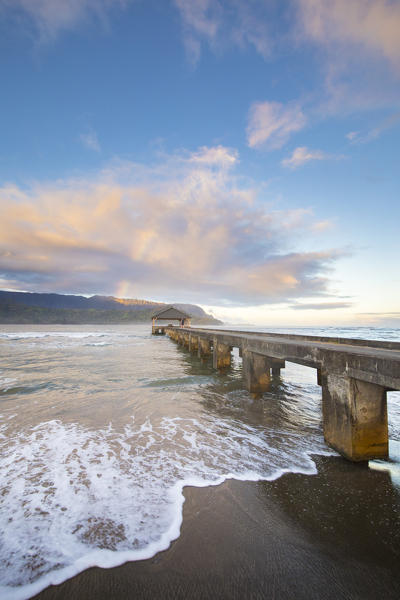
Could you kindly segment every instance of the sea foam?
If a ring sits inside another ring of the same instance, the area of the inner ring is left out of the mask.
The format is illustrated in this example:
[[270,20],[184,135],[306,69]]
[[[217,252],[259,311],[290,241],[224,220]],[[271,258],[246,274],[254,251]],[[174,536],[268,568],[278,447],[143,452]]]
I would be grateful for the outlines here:
[[26,599],[53,583],[58,583],[91,566],[112,567],[127,561],[148,558],[167,547],[178,536],[182,517],[183,489],[186,485],[202,486],[219,484],[227,478],[246,480],[273,479],[288,471],[314,474],[316,470],[309,451],[325,451],[321,440],[315,439],[306,447],[294,433],[278,450],[275,439],[269,441],[267,432],[239,422],[233,423],[209,418],[204,421],[177,418],[163,418],[153,424],[149,419],[135,426],[134,419],[119,433],[110,425],[103,430],[91,431],[76,424],[66,425],[58,421],[43,423],[10,439],[0,458],[1,485],[4,491],[1,501],[1,529],[6,532],[0,555],[1,561],[0,590],[2,599]]

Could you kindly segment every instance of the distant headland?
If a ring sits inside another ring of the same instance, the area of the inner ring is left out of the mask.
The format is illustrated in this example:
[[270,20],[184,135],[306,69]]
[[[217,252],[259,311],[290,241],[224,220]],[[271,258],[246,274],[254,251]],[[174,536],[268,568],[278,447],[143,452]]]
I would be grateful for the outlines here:
[[[102,296],[96,295],[89,297],[50,293],[13,292],[0,290],[0,323],[6,324],[97,324],[141,322],[149,322],[154,311],[168,304],[148,300],[136,299],[122,299],[111,296]],[[208,314],[199,306],[190,304],[174,303],[175,307],[179,308],[192,316],[192,323],[198,325],[223,324],[219,320]]]

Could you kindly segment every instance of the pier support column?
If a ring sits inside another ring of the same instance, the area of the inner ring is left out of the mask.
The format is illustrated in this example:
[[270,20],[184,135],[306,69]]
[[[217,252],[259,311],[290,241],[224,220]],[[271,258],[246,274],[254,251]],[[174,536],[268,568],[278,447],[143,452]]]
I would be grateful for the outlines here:
[[243,357],[243,377],[246,389],[250,392],[255,393],[261,393],[269,390],[271,378],[270,375],[270,371],[271,365],[270,358],[247,350],[243,349],[242,353]]
[[209,356],[211,353],[210,342],[209,340],[202,337],[198,336],[198,356],[199,358]]
[[189,350],[192,352],[198,352],[198,336],[193,335],[189,334]]
[[322,386],[322,400],[324,435],[326,442],[346,458],[355,461],[363,461],[379,458],[384,459],[388,457],[388,433],[386,389],[381,386],[349,377],[345,375],[322,373],[320,379]]
[[275,376],[280,376],[281,369],[286,367],[285,366],[285,362],[286,361],[272,358],[268,359],[271,369],[272,375]]
[[223,344],[217,341],[217,338],[214,338],[213,347],[213,367],[216,369],[227,367],[229,367],[231,362],[231,348],[229,345]]
[[183,333],[183,346],[187,348],[189,348],[189,346],[190,334],[186,333]]

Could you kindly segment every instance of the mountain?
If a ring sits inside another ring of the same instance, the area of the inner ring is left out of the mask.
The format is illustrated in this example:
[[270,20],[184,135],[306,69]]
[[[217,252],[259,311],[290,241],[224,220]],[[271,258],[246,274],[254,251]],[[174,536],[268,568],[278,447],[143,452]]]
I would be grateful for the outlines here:
[[[66,324],[81,323],[106,323],[141,322],[150,321],[153,313],[167,304],[147,300],[135,299],[121,299],[110,296],[101,296],[97,295],[87,298],[83,296],[66,295],[51,293],[47,294],[26,292],[12,292],[0,290],[0,323],[62,323]],[[193,324],[221,324],[221,322],[205,312],[200,306],[188,304],[173,304],[178,308],[191,315]]]

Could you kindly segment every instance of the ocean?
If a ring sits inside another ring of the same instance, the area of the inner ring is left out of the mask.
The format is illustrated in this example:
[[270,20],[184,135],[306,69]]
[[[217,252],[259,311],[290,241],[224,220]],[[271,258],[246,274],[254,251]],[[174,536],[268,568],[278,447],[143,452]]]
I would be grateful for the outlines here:
[[[286,473],[317,474],[314,457],[337,455],[324,443],[321,418],[321,392],[314,369],[288,363],[280,378],[274,378],[269,392],[256,399],[243,388],[239,353],[234,350],[231,369],[221,373],[214,371],[210,360],[204,362],[164,336],[151,336],[151,325],[92,326],[1,326],[0,334],[0,596],[4,600],[26,600],[53,583],[59,583],[92,566],[110,567],[151,557],[167,547],[180,535],[184,486],[217,486],[229,478],[244,481],[276,480]],[[400,504],[400,392],[388,393],[390,461],[371,461],[370,468],[388,470]],[[400,330],[365,328],[254,328],[241,326],[237,329],[400,341]]]

